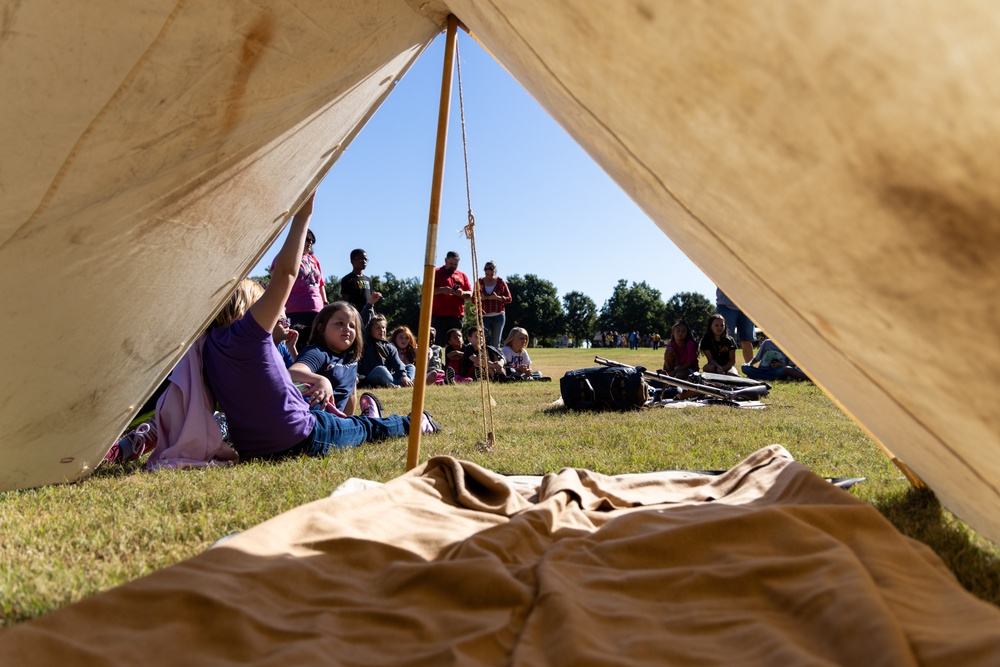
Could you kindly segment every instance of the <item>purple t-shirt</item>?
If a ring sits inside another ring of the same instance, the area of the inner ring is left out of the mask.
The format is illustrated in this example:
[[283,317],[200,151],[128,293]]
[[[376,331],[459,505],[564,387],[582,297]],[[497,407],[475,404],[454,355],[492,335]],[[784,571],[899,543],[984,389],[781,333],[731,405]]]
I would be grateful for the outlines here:
[[315,421],[301,392],[296,389],[272,340],[271,333],[265,331],[248,312],[243,318],[224,328],[211,330],[204,348],[204,368],[212,391],[226,417],[233,445],[242,458],[248,458],[283,452],[304,440],[313,430]]

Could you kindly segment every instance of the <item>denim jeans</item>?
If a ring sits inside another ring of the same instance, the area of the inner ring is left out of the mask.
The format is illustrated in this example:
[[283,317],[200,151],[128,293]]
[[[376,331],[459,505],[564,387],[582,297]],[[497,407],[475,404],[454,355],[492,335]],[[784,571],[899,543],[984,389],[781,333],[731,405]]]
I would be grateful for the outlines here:
[[399,415],[392,415],[378,419],[356,416],[341,418],[319,409],[312,409],[312,413],[315,418],[315,425],[312,433],[304,440],[283,455],[305,454],[312,456],[326,456],[334,449],[342,449],[356,447],[365,442],[404,437],[408,432],[410,419]]
[[499,349],[501,346],[501,341],[505,324],[505,313],[501,313],[496,315],[483,316],[484,329],[489,330],[489,335],[486,339],[487,344],[491,345]]
[[393,374],[384,366],[379,366],[373,369],[365,378],[364,385],[374,387],[386,387],[394,384],[399,385],[404,375],[412,381],[415,375],[415,365],[409,364],[404,367],[403,371]]

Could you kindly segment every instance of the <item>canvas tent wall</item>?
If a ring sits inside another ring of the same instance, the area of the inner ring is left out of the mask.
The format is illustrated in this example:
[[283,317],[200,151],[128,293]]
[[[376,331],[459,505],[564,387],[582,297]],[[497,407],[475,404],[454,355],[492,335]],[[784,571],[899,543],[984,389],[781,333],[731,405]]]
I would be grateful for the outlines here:
[[4,461],[0,489],[77,479],[91,470],[149,390],[161,379],[283,224],[305,190],[319,179],[441,25],[446,12],[454,12],[541,104],[694,261],[797,359],[873,436],[908,463],[959,515],[994,539],[1000,538],[1000,430],[992,396],[1000,366],[1000,324],[992,305],[1000,279],[1000,205],[997,101],[1000,96],[1000,11],[990,1],[853,3],[820,1],[551,3],[457,0],[444,3],[293,0],[264,6],[235,0],[203,4],[151,0],[133,3],[4,3],[0,28],[0,198],[0,267],[6,286],[5,321],[34,323],[37,347],[63,353],[26,359],[6,345],[2,364],[8,380],[0,396]]

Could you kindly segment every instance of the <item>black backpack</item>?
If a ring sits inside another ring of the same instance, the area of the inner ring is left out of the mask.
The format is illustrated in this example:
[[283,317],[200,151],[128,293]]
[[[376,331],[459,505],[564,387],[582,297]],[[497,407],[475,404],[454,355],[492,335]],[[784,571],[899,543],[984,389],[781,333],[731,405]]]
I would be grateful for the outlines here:
[[561,396],[566,407],[577,410],[636,410],[643,406],[649,398],[649,389],[643,377],[644,367],[628,368],[599,366],[590,368],[569,371],[560,380]]

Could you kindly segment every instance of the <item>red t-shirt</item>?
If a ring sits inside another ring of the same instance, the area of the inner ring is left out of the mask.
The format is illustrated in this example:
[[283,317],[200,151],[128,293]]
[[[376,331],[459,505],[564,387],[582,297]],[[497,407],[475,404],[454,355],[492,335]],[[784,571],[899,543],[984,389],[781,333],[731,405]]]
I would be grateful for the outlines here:
[[[452,295],[448,294],[435,294],[433,298],[432,315],[448,317],[464,317],[465,301],[463,296],[459,294]],[[471,284],[468,277],[462,272],[457,270],[449,276],[444,271],[444,267],[436,267],[434,285],[435,289],[443,287],[451,288],[458,286],[464,291],[471,291]]]

